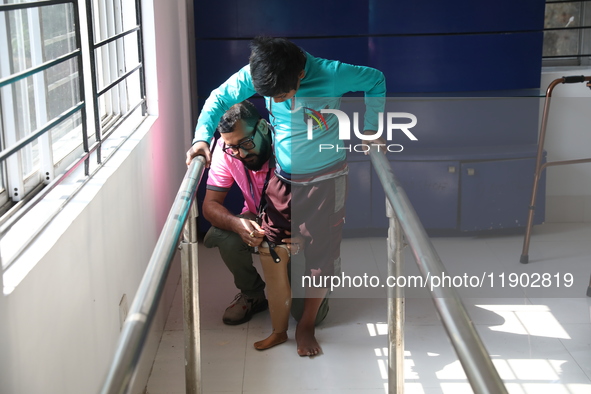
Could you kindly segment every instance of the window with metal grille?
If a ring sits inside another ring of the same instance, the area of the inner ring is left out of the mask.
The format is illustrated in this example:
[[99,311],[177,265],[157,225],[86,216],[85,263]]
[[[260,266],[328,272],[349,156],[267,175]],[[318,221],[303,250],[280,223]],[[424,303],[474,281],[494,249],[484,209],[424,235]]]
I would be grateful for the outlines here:
[[[48,0],[34,1],[0,0],[0,261],[4,267],[15,258],[26,245],[26,239],[16,246],[12,239],[20,238],[14,231],[8,242],[5,237],[31,209],[75,170],[82,166],[87,181],[117,148],[102,151],[106,141],[124,124],[127,131],[136,128],[146,116],[141,19],[141,0]],[[44,222],[51,220],[49,215]]]
[[591,66],[591,1],[575,1],[547,0],[545,11],[543,58],[543,66]]

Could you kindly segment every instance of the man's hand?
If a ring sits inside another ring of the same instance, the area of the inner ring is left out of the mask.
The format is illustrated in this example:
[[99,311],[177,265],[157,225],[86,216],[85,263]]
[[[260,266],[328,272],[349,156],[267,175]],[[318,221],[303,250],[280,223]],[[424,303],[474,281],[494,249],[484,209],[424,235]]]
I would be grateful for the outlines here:
[[[305,239],[300,235],[296,235],[290,238],[282,239],[282,243],[283,241],[285,243],[292,254],[295,255],[299,254],[299,252],[303,250],[305,246]],[[291,235],[291,232],[287,231],[286,230],[286,234]]]
[[240,224],[236,231],[241,238],[247,245],[253,247],[258,246],[262,243],[265,234],[263,230],[260,226],[256,221],[245,218],[239,218]]
[[[362,144],[366,145],[371,146],[372,144],[381,145],[384,147],[379,149],[385,154],[387,149],[386,148],[387,142],[383,137],[379,137],[379,138],[371,140],[362,140]],[[365,135],[375,135],[378,131],[366,130],[362,133]],[[369,154],[369,150],[368,150],[364,152],[365,156]]]
[[192,147],[187,151],[186,156],[186,164],[190,166],[192,159],[198,155],[201,155],[205,157],[206,167],[209,167],[211,162],[211,153],[209,148],[209,144],[204,141],[199,141],[192,145]]

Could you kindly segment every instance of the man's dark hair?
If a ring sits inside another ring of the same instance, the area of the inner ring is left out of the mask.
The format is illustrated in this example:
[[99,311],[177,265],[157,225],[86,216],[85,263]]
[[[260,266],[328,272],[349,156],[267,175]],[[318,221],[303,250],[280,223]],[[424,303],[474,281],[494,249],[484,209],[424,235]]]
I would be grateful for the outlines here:
[[299,76],[304,69],[306,61],[306,57],[303,51],[297,46],[291,42],[282,38],[264,37],[256,37],[251,41],[250,71],[255,89],[260,95],[268,97],[274,97],[291,91],[297,89]]
[[248,128],[252,128],[261,117],[256,107],[249,101],[245,100],[243,102],[233,105],[229,110],[225,112],[220,121],[217,130],[221,133],[226,133],[233,132],[235,124],[239,120],[243,120],[247,124]]

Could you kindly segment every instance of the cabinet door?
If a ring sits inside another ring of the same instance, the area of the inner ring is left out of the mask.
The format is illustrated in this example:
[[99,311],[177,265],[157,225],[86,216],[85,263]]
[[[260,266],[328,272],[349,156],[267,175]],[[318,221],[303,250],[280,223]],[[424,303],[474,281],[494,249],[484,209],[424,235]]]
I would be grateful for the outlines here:
[[[460,230],[465,231],[485,230],[524,227],[527,223],[528,209],[531,197],[535,167],[535,158],[523,158],[525,159],[503,160],[462,163],[461,170],[461,207]],[[538,188],[534,224],[543,223],[545,208],[545,177],[542,177]]]
[[[393,172],[400,182],[424,227],[428,229],[456,229],[458,218],[458,195],[459,173],[459,161],[434,161],[430,162],[410,161],[391,161]],[[385,213],[385,195],[376,173],[372,171],[372,221],[373,227],[384,228],[388,225]]]

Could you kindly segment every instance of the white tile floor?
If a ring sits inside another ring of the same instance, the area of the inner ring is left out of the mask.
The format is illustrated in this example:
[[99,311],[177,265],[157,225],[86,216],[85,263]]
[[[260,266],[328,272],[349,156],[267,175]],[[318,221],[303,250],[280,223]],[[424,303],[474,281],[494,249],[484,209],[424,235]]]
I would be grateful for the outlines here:
[[[570,393],[591,393],[591,299],[585,296],[591,272],[591,224],[547,224],[535,227],[530,249],[530,265],[519,264],[523,236],[433,238],[433,242],[450,275],[494,275],[494,288],[457,289],[501,377],[511,394]],[[381,294],[360,288],[355,298],[339,298],[339,290],[334,292],[328,317],[317,329],[317,336],[324,353],[314,358],[297,357],[294,338],[295,321],[290,321],[289,342],[263,352],[256,351],[251,345],[271,332],[268,311],[257,315],[247,324],[232,327],[221,323],[221,314],[236,292],[229,273],[215,250],[200,248],[201,322],[203,393],[284,394],[375,394],[387,392],[386,364],[387,352],[386,302],[384,298],[361,298]],[[441,325],[430,298],[426,298],[424,290],[408,289],[406,307],[405,356],[405,393],[446,394],[472,393],[460,364]],[[184,394],[184,367],[181,294],[178,288],[147,388],[149,394]],[[342,247],[343,271],[349,275],[374,275],[385,272],[386,250],[385,240],[377,238],[344,239]],[[561,289],[557,289],[555,276],[549,287],[536,289],[508,288],[510,273],[528,273],[531,279],[538,274],[560,272]],[[406,250],[405,275],[418,273],[415,262]],[[565,272],[573,275],[574,285],[565,290],[563,280]],[[505,288],[500,288],[500,276],[505,273]]]

